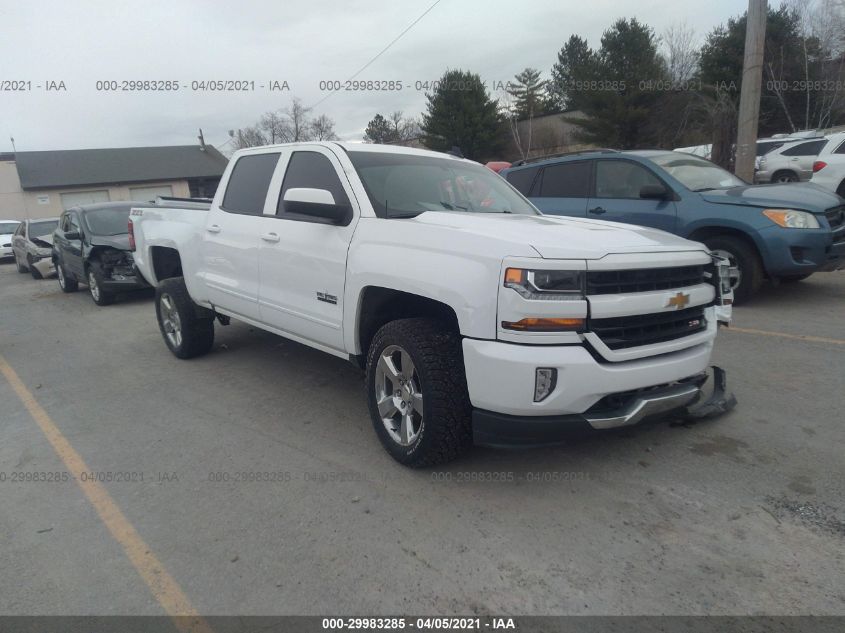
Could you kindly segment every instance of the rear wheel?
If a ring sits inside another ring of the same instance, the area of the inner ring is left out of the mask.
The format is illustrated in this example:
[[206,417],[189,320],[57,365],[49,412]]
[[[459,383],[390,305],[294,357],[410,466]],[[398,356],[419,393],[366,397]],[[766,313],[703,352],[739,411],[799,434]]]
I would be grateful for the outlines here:
[[214,318],[213,313],[196,305],[190,297],[182,277],[163,280],[156,289],[156,313],[161,333],[167,346],[175,356],[184,360],[205,354],[212,348],[214,340]]
[[366,381],[369,407],[375,431],[388,453],[403,465],[421,467],[447,462],[468,450],[472,443],[471,411],[461,350],[460,336],[431,319],[413,318],[394,321],[383,326],[375,336],[368,352]]
[[798,182],[799,178],[794,172],[788,171],[781,171],[774,174],[772,178],[772,182],[785,183]]
[[87,281],[90,295],[95,304],[102,306],[111,305],[115,300],[115,295],[103,289],[103,275],[101,265],[97,262],[92,262],[89,266],[87,274]]
[[43,275],[37,269],[32,259],[31,255],[27,255],[27,265],[33,279],[39,280],[43,279]]
[[763,270],[762,263],[755,249],[741,238],[728,235],[711,237],[705,240],[706,246],[717,255],[726,258],[729,262],[729,274],[731,286],[734,294],[734,304],[740,304],[749,300],[751,296],[757,292],[762,284],[763,276]]
[[68,277],[61,261],[56,261],[55,267],[56,265],[57,278],[59,285],[63,292],[70,293],[77,291],[78,287],[78,282],[74,279]]

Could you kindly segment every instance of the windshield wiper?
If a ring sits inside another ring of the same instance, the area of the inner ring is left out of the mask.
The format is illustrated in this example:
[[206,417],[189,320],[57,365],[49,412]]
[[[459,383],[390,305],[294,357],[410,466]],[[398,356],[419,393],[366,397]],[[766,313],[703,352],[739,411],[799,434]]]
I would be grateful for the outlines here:
[[419,216],[426,211],[419,211],[417,212],[399,213],[388,215],[387,214],[386,219],[402,219],[413,218]]

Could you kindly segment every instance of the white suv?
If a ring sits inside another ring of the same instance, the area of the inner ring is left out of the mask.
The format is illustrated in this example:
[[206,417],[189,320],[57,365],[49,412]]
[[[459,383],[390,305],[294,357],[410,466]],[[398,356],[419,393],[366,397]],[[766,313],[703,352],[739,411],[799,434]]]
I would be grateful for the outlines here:
[[796,141],[786,142],[782,146],[772,150],[758,159],[755,179],[756,183],[783,183],[805,181],[809,181],[813,173],[813,164],[818,154],[828,142],[825,137]]
[[828,135],[828,142],[816,158],[813,167],[812,182],[832,191],[845,198],[845,132]]

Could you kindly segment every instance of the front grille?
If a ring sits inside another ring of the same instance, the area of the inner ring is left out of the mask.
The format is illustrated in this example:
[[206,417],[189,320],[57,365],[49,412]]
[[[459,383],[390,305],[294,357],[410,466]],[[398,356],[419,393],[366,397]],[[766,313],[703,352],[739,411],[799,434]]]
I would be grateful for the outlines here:
[[615,350],[664,342],[688,336],[706,330],[707,322],[704,316],[704,305],[678,311],[597,319],[590,319],[590,328],[610,349]]
[[605,271],[587,271],[586,291],[587,295],[619,294],[681,288],[700,284],[705,282],[705,268],[702,264],[693,266]]
[[825,212],[826,216],[831,227],[834,231],[845,225],[845,205],[830,209]]

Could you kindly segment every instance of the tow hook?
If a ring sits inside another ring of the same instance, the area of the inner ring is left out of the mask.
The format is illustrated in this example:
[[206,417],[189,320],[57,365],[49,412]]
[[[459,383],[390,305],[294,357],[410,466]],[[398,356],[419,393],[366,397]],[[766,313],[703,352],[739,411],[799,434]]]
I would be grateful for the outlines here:
[[726,373],[721,367],[712,366],[714,386],[713,392],[707,400],[687,407],[681,416],[683,419],[691,421],[704,419],[724,414],[730,411],[736,406],[737,402],[735,395],[731,392],[727,392],[726,383]]

